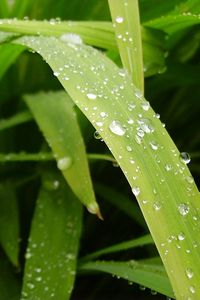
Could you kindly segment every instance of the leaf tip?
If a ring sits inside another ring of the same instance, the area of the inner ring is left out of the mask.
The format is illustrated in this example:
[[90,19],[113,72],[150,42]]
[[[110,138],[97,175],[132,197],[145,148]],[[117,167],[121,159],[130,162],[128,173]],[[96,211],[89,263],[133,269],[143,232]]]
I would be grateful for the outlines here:
[[92,214],[96,214],[97,216],[100,220],[104,220],[98,205],[95,201],[95,203],[91,203],[88,207],[87,205],[87,210]]

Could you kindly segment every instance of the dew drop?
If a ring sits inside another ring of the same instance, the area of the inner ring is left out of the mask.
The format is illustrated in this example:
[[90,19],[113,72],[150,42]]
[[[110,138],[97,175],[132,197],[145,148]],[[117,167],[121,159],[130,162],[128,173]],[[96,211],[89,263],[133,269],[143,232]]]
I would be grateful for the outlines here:
[[158,144],[155,142],[151,142],[149,143],[151,148],[153,148],[151,149],[156,151],[158,148]]
[[97,97],[97,95],[93,93],[87,93],[86,95],[88,99],[93,100],[95,100]]
[[109,126],[110,131],[115,134],[121,136],[123,136],[125,134],[126,130],[121,124],[119,121],[115,120],[113,120]]
[[187,215],[189,211],[189,206],[187,204],[183,203],[181,204],[179,204],[178,209],[180,214],[183,216]]
[[191,160],[191,159],[188,153],[186,152],[181,152],[180,155],[180,159],[184,164],[188,164]]
[[103,118],[107,117],[109,115],[105,112],[100,112],[100,116]]
[[189,291],[193,294],[195,294],[196,291],[194,286],[190,286],[189,289]]
[[139,124],[141,129],[146,133],[151,133],[155,130],[154,129],[152,125],[150,120],[148,119],[140,119],[139,121],[138,119],[138,124]]
[[161,208],[161,203],[157,201],[153,203],[153,207],[155,211],[159,211]]
[[185,236],[183,232],[180,232],[178,235],[178,239],[179,241],[183,241],[185,238]]
[[185,178],[188,183],[192,184],[194,181],[193,177],[192,176],[188,176]]
[[129,124],[133,124],[134,122],[134,120],[132,119],[128,119],[127,123]]
[[186,268],[186,274],[189,279],[191,279],[193,276],[194,275],[192,269],[190,268]]
[[132,151],[132,147],[128,145],[129,146],[126,146],[127,151],[130,152]]
[[56,77],[57,77],[61,74],[59,72],[55,72],[52,74]]
[[137,197],[140,193],[140,188],[138,187],[133,187],[132,190],[133,194]]
[[140,99],[141,97],[142,99],[143,94],[141,90],[137,89],[135,89],[134,93],[136,97]]
[[71,165],[72,164],[72,160],[71,157],[62,157],[64,158],[60,158],[57,163],[57,166],[59,170],[64,170],[68,169]]
[[166,164],[165,167],[166,171],[168,171],[168,172],[172,170],[172,166],[170,164]]
[[150,107],[150,103],[146,101],[142,103],[141,102],[141,106],[143,110],[148,111]]
[[63,34],[60,36],[60,40],[64,42],[78,44],[82,44],[83,42],[80,36],[76,34],[72,33],[65,33],[67,34]]
[[119,16],[117,16],[115,20],[117,24],[118,23],[119,24],[123,22],[124,21],[123,17]]
[[94,138],[97,139],[101,139],[101,136],[98,131],[95,131],[94,134]]

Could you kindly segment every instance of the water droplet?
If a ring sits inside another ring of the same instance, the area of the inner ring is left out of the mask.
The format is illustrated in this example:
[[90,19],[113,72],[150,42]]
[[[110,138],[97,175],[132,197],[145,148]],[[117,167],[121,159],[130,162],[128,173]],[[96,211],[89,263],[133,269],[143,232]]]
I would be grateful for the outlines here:
[[72,164],[72,160],[71,157],[62,157],[64,158],[60,158],[57,163],[57,166],[59,170],[64,170],[68,169],[71,165]]
[[117,16],[115,20],[117,22],[115,23],[119,23],[118,24],[123,22],[124,21],[123,17],[119,16]]
[[132,119],[128,119],[127,123],[129,124],[133,124],[134,122],[134,120]]
[[188,153],[184,152],[181,152],[180,155],[180,159],[184,164],[188,164],[191,160],[191,159]]
[[66,34],[63,34],[60,36],[60,40],[64,42],[78,44],[82,44],[83,42],[80,36],[76,34],[72,33],[64,33]]
[[98,131],[95,131],[94,134],[94,138],[97,139],[101,139],[101,136]]
[[113,120],[109,126],[109,128],[111,131],[113,133],[117,135],[122,136],[125,134],[126,130],[121,124],[119,121],[115,120]]
[[155,142],[151,142],[149,143],[152,149],[153,150],[157,150],[158,148],[158,144]]
[[88,99],[93,100],[95,100],[97,97],[97,95],[93,93],[87,93],[86,95]]
[[187,204],[183,203],[181,204],[179,204],[178,207],[179,213],[183,216],[187,215],[189,211],[189,206]]
[[143,110],[148,111],[150,107],[150,103],[146,101],[142,103],[141,102],[141,106]]
[[139,288],[142,292],[143,291],[147,288],[145,286],[141,286],[140,284]]
[[194,286],[191,286],[190,285],[189,290],[193,295],[196,291]]
[[140,188],[138,187],[133,187],[132,190],[133,194],[137,197],[140,193]]
[[194,181],[193,177],[192,176],[188,176],[185,178],[188,183],[192,184]]
[[141,129],[146,133],[150,133],[154,131],[154,129],[152,125],[150,120],[148,119],[140,119],[139,121],[138,119],[138,124],[139,124]]
[[103,118],[107,117],[109,115],[105,112],[100,112],[100,116]]
[[194,275],[192,269],[190,268],[186,268],[186,274],[189,279],[191,279],[193,276]]
[[134,93],[136,97],[140,99],[141,97],[142,99],[143,94],[141,90],[137,89],[135,89]]
[[161,203],[158,201],[157,201],[153,203],[153,207],[155,211],[159,211],[161,208]]
[[126,146],[127,151],[130,152],[132,151],[132,147],[128,145],[129,146]]
[[185,238],[185,236],[183,232],[180,232],[178,235],[178,239],[179,241],[183,241]]
[[53,75],[57,77],[61,74],[58,72],[53,72]]
[[35,285],[34,284],[29,282],[28,284],[27,282],[27,287],[30,289],[34,289]]
[[170,164],[166,164],[165,167],[166,171],[171,171],[172,170],[172,166]]

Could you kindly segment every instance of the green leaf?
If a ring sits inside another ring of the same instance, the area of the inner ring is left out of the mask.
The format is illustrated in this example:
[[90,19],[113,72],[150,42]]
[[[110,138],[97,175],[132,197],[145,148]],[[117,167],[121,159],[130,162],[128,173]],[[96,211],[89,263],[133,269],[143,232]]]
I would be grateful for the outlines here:
[[21,45],[4,44],[2,45],[0,45],[0,79],[1,79],[10,66],[14,63],[19,56],[24,50],[24,47],[20,46]]
[[16,266],[18,266],[19,244],[19,215],[17,199],[16,198],[15,193],[11,184],[11,183],[6,182],[3,183],[1,183],[0,188],[0,242],[5,252],[12,263]]
[[0,131],[7,129],[9,129],[20,124],[22,124],[26,122],[31,121],[33,118],[30,112],[28,110],[26,111],[20,112],[16,114],[9,118],[5,119],[0,119]]
[[25,299],[36,299],[41,300],[55,298],[53,299],[65,300],[69,299],[73,288],[74,281],[76,270],[76,263],[79,240],[81,229],[81,205],[64,181],[56,173],[49,170],[43,174],[43,185],[41,189],[37,200],[36,207],[31,227],[28,247],[26,251],[26,261],[22,295]]
[[8,17],[9,12],[7,0],[1,0],[0,3],[0,16],[1,18],[5,18]]
[[[67,94],[61,91],[56,93],[42,93],[35,95],[30,95],[26,96],[26,101],[31,111],[54,154],[57,161],[57,165],[73,191],[79,199],[87,208],[90,212],[96,214],[100,217],[99,207],[96,202],[90,175],[84,142],[79,128],[73,103]],[[67,76],[64,80],[68,80]]]
[[154,244],[152,237],[148,233],[148,235],[143,236],[136,239],[130,240],[123,242],[107,247],[103,249],[98,250],[95,252],[89,254],[81,258],[81,262],[87,260],[93,260],[99,257],[100,256],[121,251],[125,251],[129,249],[132,249],[136,247],[141,247],[145,245]]
[[17,277],[14,273],[15,272],[5,257],[1,254],[0,257],[0,290],[1,300],[19,300],[20,298],[20,283]]
[[[55,72],[59,72],[58,78],[76,104],[88,118],[101,135],[103,139],[110,149],[125,174],[138,201],[151,233],[167,271],[177,297],[187,298],[191,296],[190,286],[196,286],[195,296],[200,298],[200,289],[199,284],[200,278],[199,269],[196,262],[200,259],[198,248],[199,241],[197,239],[200,233],[199,219],[200,203],[198,190],[186,165],[188,161],[186,153],[181,155],[155,113],[150,107],[149,103],[145,100],[132,83],[130,78],[123,73],[117,66],[98,51],[82,44],[63,42],[53,37],[27,37],[19,38],[16,42],[27,46],[38,52],[48,63]],[[190,280],[185,274],[187,268],[191,268],[195,275]],[[168,240],[172,236],[176,238],[168,245]],[[179,241],[179,236],[182,232],[184,238]],[[188,249],[194,255],[188,256]],[[70,80],[65,80],[66,75]]]
[[141,33],[140,18],[139,11],[138,0],[130,0],[126,1],[118,0],[120,1],[112,0],[108,0],[116,36],[117,43],[123,66],[128,72],[131,76],[134,84],[138,88],[144,93],[144,86],[143,65],[143,61],[142,42]]
[[[117,51],[117,45],[114,36],[114,31],[111,22],[95,22],[91,21],[81,22],[72,22],[42,21],[28,21],[13,20],[0,20],[0,30],[9,31],[11,36],[13,31],[15,34],[23,34],[38,35],[39,31],[41,35],[50,36],[55,36],[60,37],[64,34],[69,33],[74,33],[79,35],[87,45],[88,44],[98,47],[112,50]],[[164,68],[165,64],[165,60],[164,35],[160,31],[142,27],[143,56],[145,76],[150,76],[157,73]]]
[[127,262],[101,261],[91,262],[80,264],[79,269],[81,271],[96,271],[105,272],[117,276],[117,278],[122,278],[129,281],[129,282],[133,282],[149,288],[160,293],[173,298],[174,296],[173,291],[166,273],[163,266],[150,264],[142,262],[132,260]]

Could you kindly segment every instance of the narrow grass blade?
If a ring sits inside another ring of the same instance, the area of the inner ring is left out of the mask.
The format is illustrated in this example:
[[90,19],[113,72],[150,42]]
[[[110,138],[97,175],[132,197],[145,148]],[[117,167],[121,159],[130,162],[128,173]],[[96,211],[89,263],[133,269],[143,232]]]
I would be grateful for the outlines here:
[[43,186],[39,194],[32,223],[28,247],[26,253],[26,261],[22,295],[23,298],[41,300],[55,298],[53,299],[65,300],[69,299],[73,288],[75,275],[77,254],[81,229],[81,205],[64,181],[60,178],[58,174],[50,171],[44,173],[43,180]]
[[109,187],[100,183],[96,183],[95,186],[95,190],[100,197],[109,202],[120,209],[123,212],[133,219],[136,223],[138,223],[141,227],[146,228],[146,224],[144,219],[138,206],[135,202],[130,199],[123,194],[118,191],[114,190],[114,188]]
[[144,86],[143,65],[143,61],[142,42],[141,33],[140,18],[139,11],[138,0],[129,0],[125,1],[121,0],[108,0],[114,27],[115,29],[116,38],[123,66],[128,72],[131,75],[134,85],[144,93]]
[[[90,212],[100,216],[99,208],[96,202],[90,175],[84,142],[79,128],[73,103],[67,94],[62,91],[55,93],[42,93],[35,95],[26,96],[26,102],[46,139],[53,151],[58,167],[74,192],[79,199],[87,208]],[[64,80],[68,80],[67,76]]]
[[21,287],[14,270],[13,269],[6,258],[6,257],[1,254],[0,257],[0,292],[1,300],[19,300],[20,298],[20,289]]
[[2,183],[0,186],[0,243],[2,246],[6,254],[12,263],[13,265],[18,266],[19,244],[19,214],[17,201],[14,190],[13,189],[11,184],[7,183]]
[[200,24],[200,19],[198,14],[184,13],[183,14],[171,15],[169,15],[155,19],[149,21],[144,23],[144,25],[152,28],[159,29],[160,29],[166,32],[167,33],[171,34],[183,29],[187,28],[196,24]]
[[1,18],[5,18],[8,17],[9,13],[8,5],[7,0],[1,0],[0,3],[0,16]]
[[[198,250],[200,230],[199,221],[199,213],[200,209],[199,192],[186,164],[190,160],[185,153],[181,154],[178,150],[155,113],[150,107],[149,103],[145,100],[132,83],[131,79],[122,72],[117,66],[98,51],[82,44],[65,43],[53,37],[34,37],[29,36],[20,38],[16,42],[27,46],[38,52],[49,64],[54,71],[59,73],[58,78],[74,101],[96,128],[112,152],[124,172],[137,199],[167,271],[177,298],[186,298],[191,296],[191,286],[195,286],[195,296],[200,298],[200,288],[199,283],[200,279],[199,268],[196,262],[200,260],[200,254]],[[187,267],[191,269],[195,275],[191,279],[186,276]],[[172,243],[168,243],[169,237],[173,237]],[[66,75],[70,80],[65,80]],[[192,252],[192,256],[187,254]]]
[[[74,33],[80,35],[80,36],[86,44],[89,44],[94,46],[111,50],[117,51],[117,44],[115,40],[114,34],[114,30],[111,22],[95,22],[91,21],[77,22],[71,22],[62,21],[64,22],[52,21],[26,21],[14,20],[11,19],[7,20],[0,20],[0,30],[8,31],[7,35],[10,31],[10,35],[15,34],[19,34],[38,35],[39,31],[41,35],[48,36],[52,36],[60,37],[61,39],[65,37],[67,33]],[[164,68],[165,64],[165,56],[164,39],[164,35],[157,31],[143,27],[141,28],[142,32],[143,54],[145,76],[150,76],[154,74],[158,73],[158,71]]]
[[16,114],[9,118],[5,119],[0,119],[0,131],[7,129],[9,129],[16,126],[32,120],[33,120],[33,117],[29,111],[28,110]]
[[86,261],[93,260],[99,257],[100,256],[104,255],[121,251],[125,251],[129,249],[134,249],[132,248],[140,247],[151,244],[154,244],[152,237],[149,234],[132,240],[130,240],[110,246],[87,255],[81,258],[81,262]]
[[166,273],[164,267],[159,265],[146,264],[132,260],[128,262],[117,262],[103,261],[89,262],[80,264],[79,269],[81,271],[96,271],[105,272],[114,275],[118,278],[122,278],[129,281],[129,282],[133,282],[149,288],[160,293],[170,297],[174,298],[173,291]]

